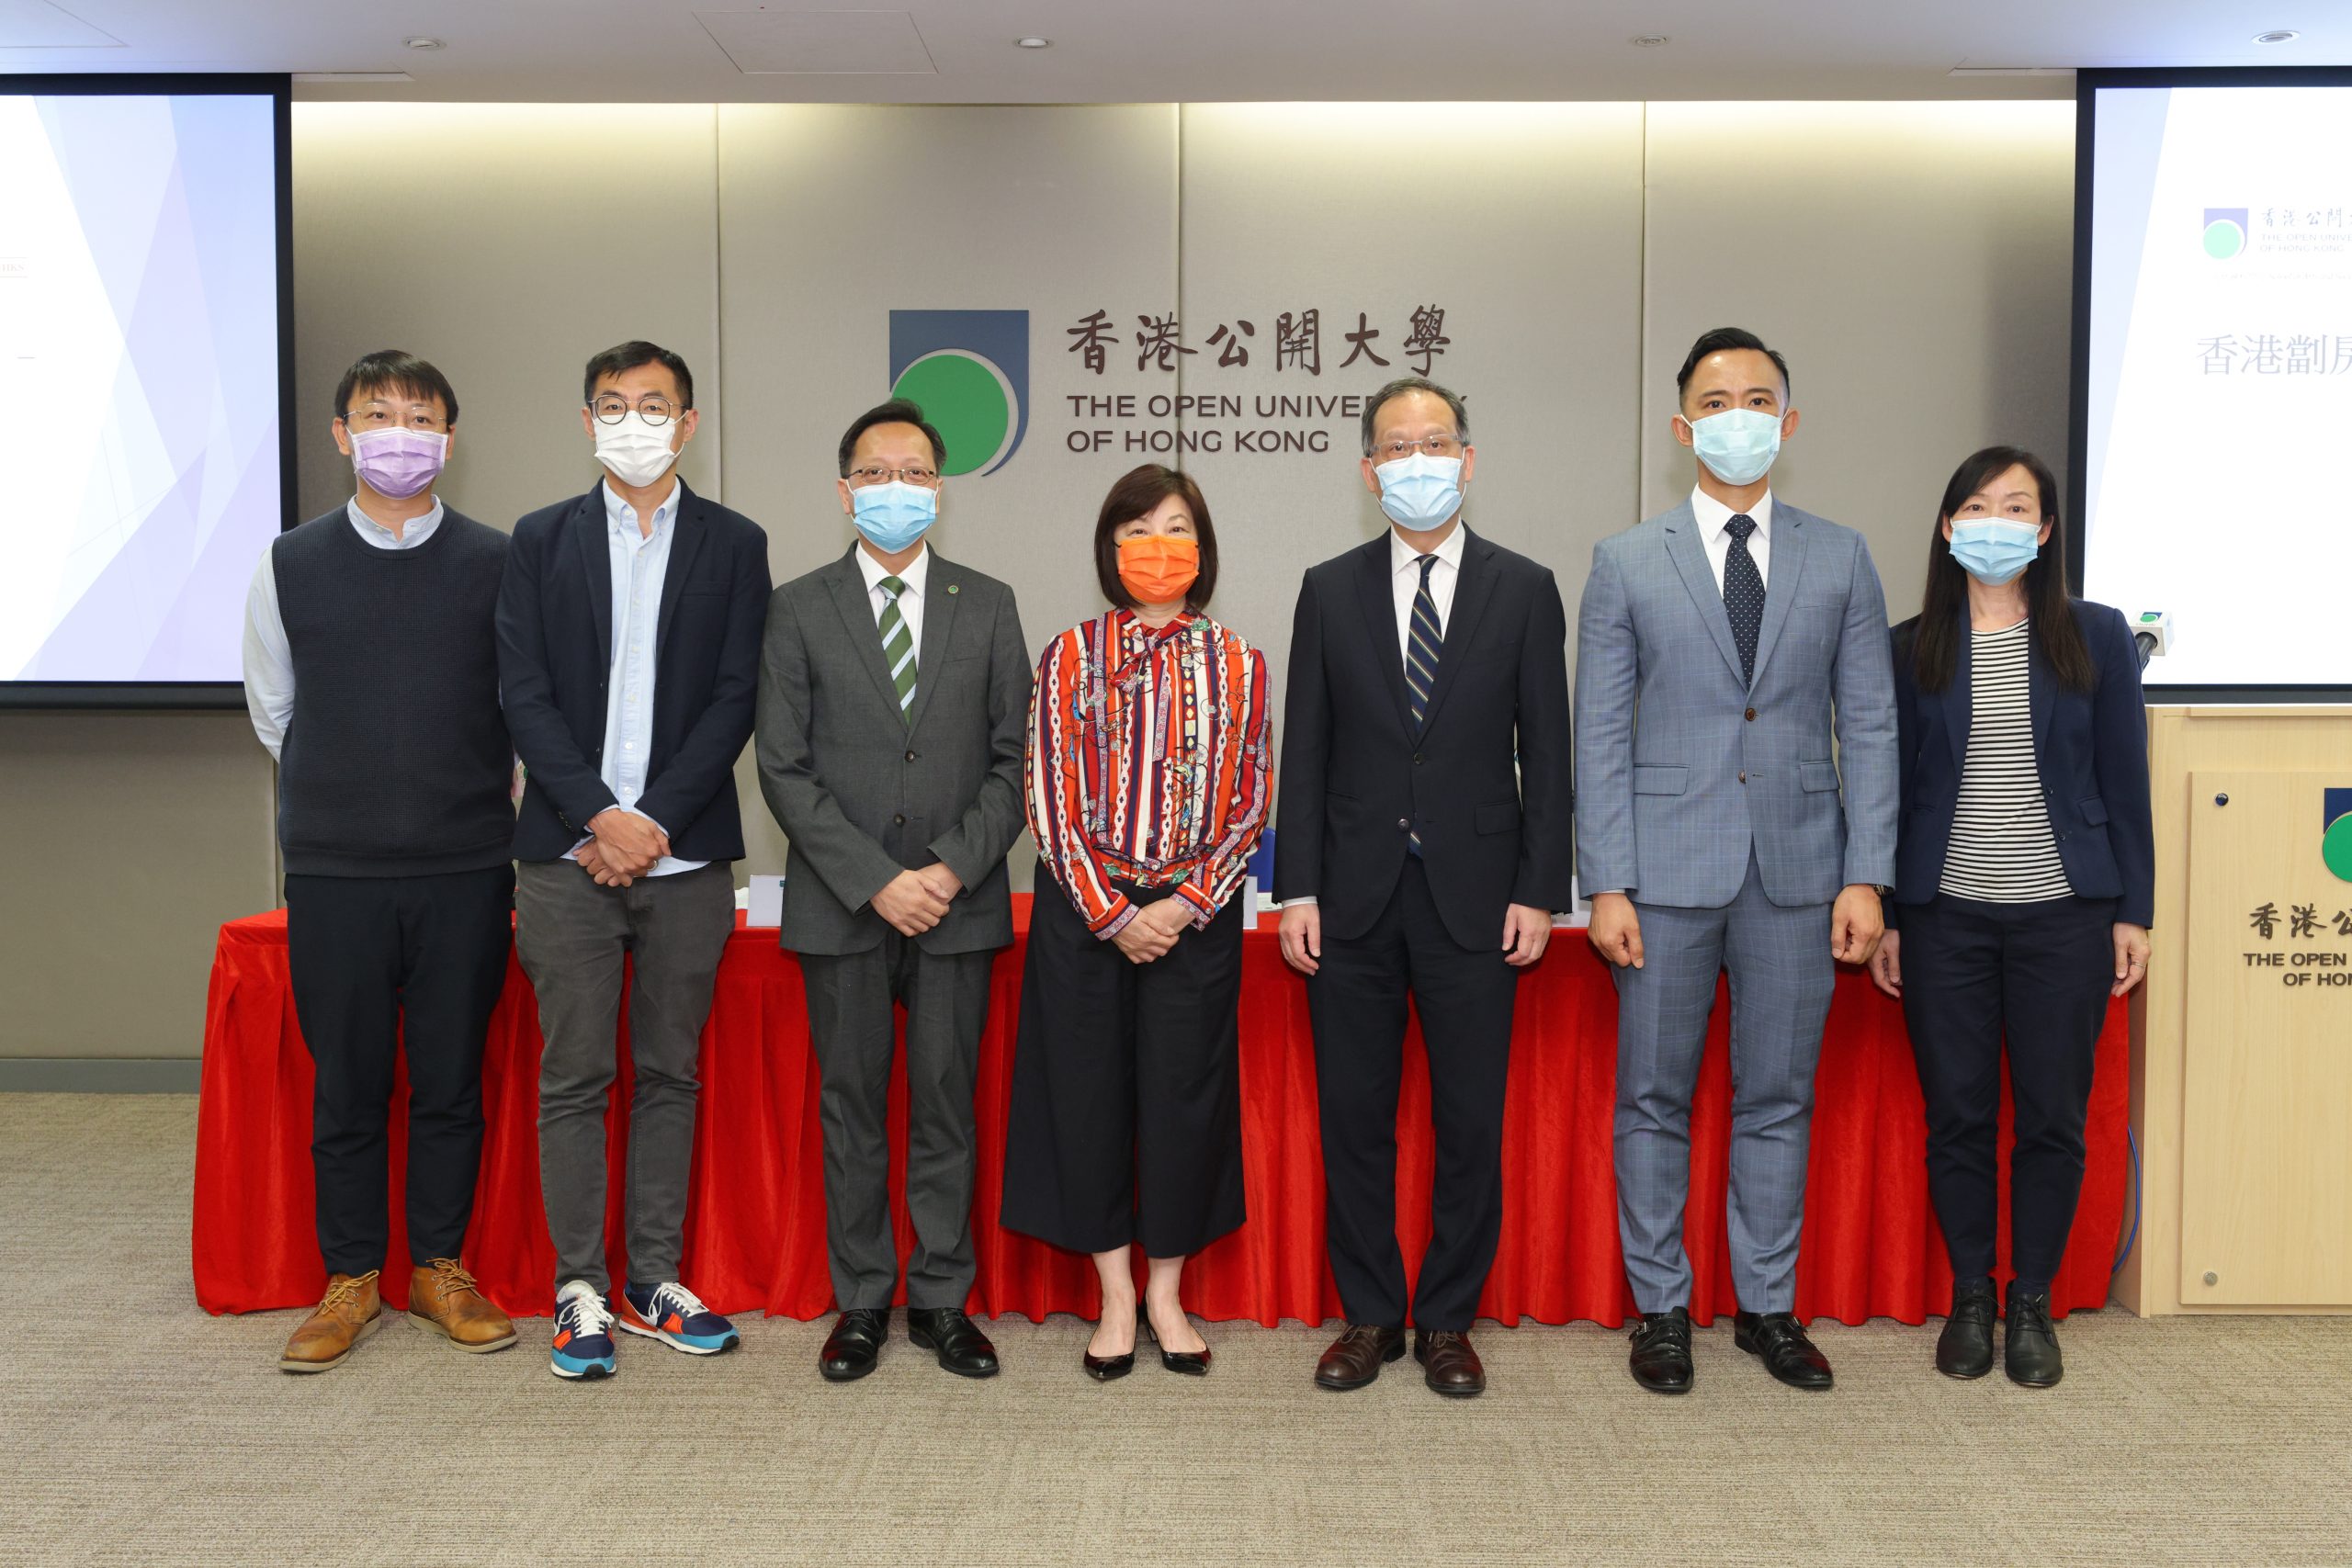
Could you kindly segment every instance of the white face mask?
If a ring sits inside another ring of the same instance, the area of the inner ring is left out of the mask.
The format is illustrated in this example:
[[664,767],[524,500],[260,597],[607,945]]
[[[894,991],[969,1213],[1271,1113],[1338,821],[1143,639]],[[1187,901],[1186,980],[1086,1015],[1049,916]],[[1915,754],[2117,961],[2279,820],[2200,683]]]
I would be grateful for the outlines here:
[[596,425],[595,454],[599,461],[626,485],[640,488],[650,485],[670,468],[678,455],[669,446],[675,422],[658,426],[649,423],[639,412],[632,410],[616,423]]

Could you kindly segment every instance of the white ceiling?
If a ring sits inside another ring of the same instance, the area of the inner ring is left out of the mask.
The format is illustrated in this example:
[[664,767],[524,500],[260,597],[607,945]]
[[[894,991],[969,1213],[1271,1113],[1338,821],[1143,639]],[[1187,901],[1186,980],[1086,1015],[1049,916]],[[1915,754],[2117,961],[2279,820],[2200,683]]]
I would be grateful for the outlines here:
[[[408,72],[411,83],[297,85],[300,97],[492,101],[1125,102],[1253,100],[1893,99],[2069,95],[2067,76],[1951,76],[1954,66],[2335,64],[2352,61],[2352,10],[2340,0],[931,0],[899,11],[734,0],[0,0],[0,72],[139,71]],[[2301,30],[2297,42],[2261,48],[2251,37],[2274,28]],[[435,51],[403,47],[412,35],[445,40]],[[1016,49],[1022,35],[1050,38],[1048,50]],[[1667,35],[1665,46],[1634,47],[1640,35]],[[807,62],[825,71],[747,71]]]

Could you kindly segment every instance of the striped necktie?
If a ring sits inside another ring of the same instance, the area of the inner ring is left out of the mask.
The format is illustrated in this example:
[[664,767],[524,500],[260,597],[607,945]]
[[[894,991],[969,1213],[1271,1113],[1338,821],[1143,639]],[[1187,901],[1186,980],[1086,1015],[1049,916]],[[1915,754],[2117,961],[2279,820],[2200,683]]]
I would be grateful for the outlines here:
[[887,576],[878,583],[886,596],[878,622],[885,657],[897,693],[902,722],[911,723],[911,704],[915,694],[918,671],[912,635],[898,604],[908,585],[898,576]]
[[[1442,633],[1430,587],[1430,574],[1439,558],[1434,553],[1419,556],[1419,581],[1411,608],[1405,670],[1416,740],[1425,728],[1430,697],[1440,662]],[[1417,829],[1408,829],[1408,851],[1417,856],[1421,853],[1421,842]]]

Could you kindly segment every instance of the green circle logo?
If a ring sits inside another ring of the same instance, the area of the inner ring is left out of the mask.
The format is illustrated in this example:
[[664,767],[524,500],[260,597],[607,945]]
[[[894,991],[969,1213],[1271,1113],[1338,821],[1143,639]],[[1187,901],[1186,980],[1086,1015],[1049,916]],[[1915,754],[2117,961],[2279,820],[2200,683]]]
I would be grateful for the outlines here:
[[2216,219],[2206,225],[2203,233],[2203,247],[2207,254],[2215,260],[2228,260],[2239,254],[2245,245],[2245,231],[2236,222],[2228,219]]
[[1008,451],[1014,434],[1013,389],[998,366],[969,350],[944,349],[924,355],[910,363],[892,385],[892,397],[910,399],[922,406],[928,420],[940,433],[947,451],[943,472],[959,476],[990,466]]
[[2342,881],[2352,882],[2352,813],[2346,813],[2328,826],[2323,838],[2322,852],[2324,862],[2332,874]]

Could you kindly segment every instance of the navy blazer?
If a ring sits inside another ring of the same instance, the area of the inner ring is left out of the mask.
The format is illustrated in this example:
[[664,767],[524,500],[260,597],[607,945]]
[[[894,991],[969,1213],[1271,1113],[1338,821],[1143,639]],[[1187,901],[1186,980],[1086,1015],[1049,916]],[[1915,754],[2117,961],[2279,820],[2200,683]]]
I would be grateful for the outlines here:
[[[2154,846],[2146,724],[2137,653],[2124,615],[2110,606],[2076,599],[2071,605],[2098,673],[2090,692],[2076,691],[2055,681],[2038,638],[2029,640],[2030,709],[2037,767],[2059,859],[2077,897],[2119,899],[2117,921],[2146,926],[2153,920]],[[1964,626],[1951,684],[1941,694],[1918,689],[1913,665],[1918,617],[1893,628],[1902,805],[1894,900],[1887,911],[1889,927],[1897,925],[1899,906],[1928,904],[1939,891],[1961,786],[1972,721],[1972,674]]]
[[[527,773],[513,846],[519,861],[550,861],[568,855],[594,816],[617,803],[601,775],[612,645],[612,584],[605,495],[602,481],[584,495],[531,513],[514,525],[496,615],[502,701],[510,735]],[[653,724],[645,791],[636,807],[666,830],[674,857],[691,860],[734,860],[745,852],[732,768],[752,732],[765,610],[771,585],[764,531],[751,520],[692,492],[680,479],[682,496],[659,610]]]

